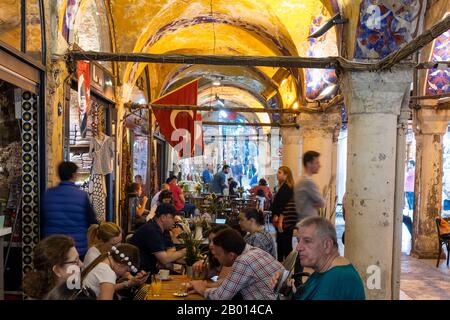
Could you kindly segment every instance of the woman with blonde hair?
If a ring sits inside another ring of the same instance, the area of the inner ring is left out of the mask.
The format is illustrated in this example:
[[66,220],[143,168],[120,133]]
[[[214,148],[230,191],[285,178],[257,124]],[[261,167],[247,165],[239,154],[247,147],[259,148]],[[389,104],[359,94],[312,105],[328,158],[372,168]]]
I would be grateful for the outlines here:
[[293,195],[293,190],[294,182],[292,172],[288,166],[281,166],[278,170],[277,174],[278,184],[278,191],[275,195],[271,209],[273,216],[272,222],[277,232],[276,236],[277,246],[277,253],[278,259],[281,263],[292,250],[292,243],[293,231],[297,222],[297,215],[295,203]]
[[102,222],[104,223],[91,225],[88,230],[87,234],[89,250],[87,252],[84,261],[85,266],[87,266],[94,260],[103,253],[109,252],[113,246],[117,246],[118,244],[122,242],[122,231],[120,227],[116,224],[112,222]]

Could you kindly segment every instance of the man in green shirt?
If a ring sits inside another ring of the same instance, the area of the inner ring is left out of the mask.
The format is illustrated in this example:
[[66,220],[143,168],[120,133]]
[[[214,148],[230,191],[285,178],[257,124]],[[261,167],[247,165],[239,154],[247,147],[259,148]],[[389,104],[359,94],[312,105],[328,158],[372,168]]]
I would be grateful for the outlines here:
[[[315,271],[309,278],[304,285],[298,288],[293,288],[294,294],[294,299],[301,300],[365,300],[365,295],[363,283],[358,273],[351,263],[345,258],[339,255],[336,232],[334,226],[326,219],[319,217],[311,217],[303,220],[298,224],[298,230],[297,234],[298,240],[297,250],[299,254],[300,261],[302,266],[311,268]],[[280,275],[276,274],[273,279],[273,284],[276,283]]]

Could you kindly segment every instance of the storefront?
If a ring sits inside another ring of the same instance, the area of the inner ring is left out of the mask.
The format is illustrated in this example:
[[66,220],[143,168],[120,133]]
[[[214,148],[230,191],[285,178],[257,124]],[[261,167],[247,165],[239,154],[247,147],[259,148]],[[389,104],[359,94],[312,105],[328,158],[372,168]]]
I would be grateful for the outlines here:
[[1,277],[6,281],[0,280],[0,295],[7,297],[21,294],[20,290],[22,274],[31,269],[33,247],[39,242],[39,232],[40,228],[39,209],[41,195],[45,189],[45,166],[41,165],[45,155],[45,137],[44,88],[45,70],[44,66],[6,44],[0,42],[0,229],[11,228],[11,233],[4,236],[3,246],[0,250],[0,270]]
[[82,85],[79,86],[79,79],[73,75],[70,88],[66,88],[66,103],[64,115],[64,160],[76,163],[80,169],[77,182],[89,195],[99,221],[114,221],[116,212],[114,196],[115,180],[116,139],[115,134],[116,119],[117,119],[114,99],[113,80],[113,75],[101,65],[96,63],[89,63],[90,93],[86,121],[83,125],[83,116],[81,112],[79,90],[83,90]]

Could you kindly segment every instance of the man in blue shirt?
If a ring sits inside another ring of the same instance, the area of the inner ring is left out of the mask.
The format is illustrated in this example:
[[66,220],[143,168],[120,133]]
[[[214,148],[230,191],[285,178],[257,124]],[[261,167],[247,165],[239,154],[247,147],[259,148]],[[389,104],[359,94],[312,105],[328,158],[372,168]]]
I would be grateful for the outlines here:
[[212,164],[207,164],[207,168],[203,171],[202,175],[203,179],[203,182],[206,184],[210,184],[212,182],[213,178],[213,168]]
[[218,194],[223,194],[223,190],[228,187],[227,184],[227,179],[226,175],[229,173],[230,169],[229,165],[224,165],[222,171],[219,172],[215,174],[211,188],[211,192]]
[[[360,276],[357,271],[347,259],[339,255],[336,232],[334,226],[326,219],[319,217],[310,217],[302,220],[298,225],[297,237],[298,241],[297,249],[300,259],[301,266],[312,268],[314,271],[302,287],[297,288],[293,288],[294,294],[294,298],[298,300],[365,300],[364,286]],[[274,275],[272,284],[274,286],[281,274]]]
[[175,225],[174,218],[176,214],[176,210],[174,206],[170,204],[160,204],[156,210],[155,217],[144,225],[139,228],[130,240],[130,243],[138,247],[140,252],[141,268],[142,269],[153,274],[157,273],[160,266],[164,266],[170,269],[172,263],[185,257],[186,249],[176,251],[168,231],[173,229]]
[[60,234],[66,235],[74,239],[77,250],[81,258],[83,258],[88,248],[87,237],[87,231],[90,225],[98,223],[95,212],[92,207],[87,193],[75,185],[77,178],[77,174],[78,166],[72,162],[62,162],[58,167],[58,174],[61,181],[58,186],[47,190],[44,196],[43,203],[43,236],[47,237],[51,235]]

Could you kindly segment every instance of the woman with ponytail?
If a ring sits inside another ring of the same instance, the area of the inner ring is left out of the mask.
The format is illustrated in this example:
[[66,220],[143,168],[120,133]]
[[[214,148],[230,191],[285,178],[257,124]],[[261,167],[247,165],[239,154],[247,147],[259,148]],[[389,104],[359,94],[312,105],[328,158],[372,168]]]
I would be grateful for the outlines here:
[[109,252],[113,246],[117,246],[122,240],[122,231],[120,227],[116,224],[111,222],[104,222],[99,225],[98,224],[94,224],[90,226],[87,233],[89,250],[87,252],[84,261],[85,266],[87,266],[99,256],[103,253]]
[[44,239],[38,243],[34,250],[33,256],[34,270],[27,272],[23,280],[23,289],[25,294],[32,299],[44,299],[49,292],[56,287],[65,283],[69,276],[73,275],[75,271],[80,269],[82,264],[72,238],[62,235],[54,235]]
[[[95,294],[98,300],[113,300],[115,292],[124,289],[143,284],[147,280],[147,276],[145,272],[138,272],[137,268],[140,262],[139,249],[133,245],[127,244],[118,244],[117,246],[113,246],[109,252],[100,255],[89,265],[84,269],[81,276],[83,287],[91,289]],[[118,278],[126,277],[131,272],[138,275],[131,277],[126,281],[120,283],[116,283]]]

